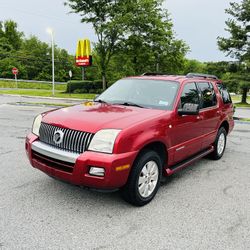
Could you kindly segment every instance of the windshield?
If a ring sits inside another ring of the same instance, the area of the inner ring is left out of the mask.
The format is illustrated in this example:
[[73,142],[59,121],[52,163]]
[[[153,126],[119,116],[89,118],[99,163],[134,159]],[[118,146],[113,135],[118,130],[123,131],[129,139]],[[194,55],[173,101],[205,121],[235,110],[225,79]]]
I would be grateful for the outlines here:
[[148,108],[164,110],[170,110],[172,109],[179,85],[178,82],[158,80],[127,78],[129,79],[123,79],[116,82],[97,98],[96,101],[122,105],[142,107],[143,108]]

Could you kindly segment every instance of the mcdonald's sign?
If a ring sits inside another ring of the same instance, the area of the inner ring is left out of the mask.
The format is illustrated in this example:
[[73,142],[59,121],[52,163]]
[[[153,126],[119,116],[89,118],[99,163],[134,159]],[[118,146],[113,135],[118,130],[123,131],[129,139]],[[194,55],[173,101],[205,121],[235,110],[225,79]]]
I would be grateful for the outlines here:
[[89,39],[85,39],[83,40],[79,40],[77,45],[76,56],[76,65],[79,66],[85,67],[90,66],[92,65],[92,61],[91,48],[90,41]]

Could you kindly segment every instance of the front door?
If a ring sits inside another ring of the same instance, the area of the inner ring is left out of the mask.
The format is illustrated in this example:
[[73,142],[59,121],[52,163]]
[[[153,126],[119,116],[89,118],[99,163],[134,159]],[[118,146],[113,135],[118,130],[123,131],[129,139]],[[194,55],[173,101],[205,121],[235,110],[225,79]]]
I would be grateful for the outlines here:
[[[172,130],[171,137],[172,153],[173,151],[174,159],[173,164],[177,163],[197,153],[201,150],[202,140],[202,119],[203,119],[202,115],[188,115],[180,116],[176,109],[175,119]],[[199,104],[200,102],[199,92],[195,83],[193,82],[189,82],[184,85],[180,99],[179,104],[177,109],[183,107],[185,103]]]

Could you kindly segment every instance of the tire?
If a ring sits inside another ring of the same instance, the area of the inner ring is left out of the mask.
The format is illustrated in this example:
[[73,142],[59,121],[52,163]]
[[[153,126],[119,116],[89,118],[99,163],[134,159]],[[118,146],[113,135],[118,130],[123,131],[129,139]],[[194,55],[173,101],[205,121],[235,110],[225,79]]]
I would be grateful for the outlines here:
[[214,147],[214,151],[210,154],[210,158],[214,160],[219,160],[223,155],[226,147],[227,137],[227,133],[224,127],[221,127],[218,132],[216,138],[216,139],[213,145]]
[[126,185],[121,189],[122,196],[124,200],[136,206],[143,206],[150,202],[153,199],[157,192],[159,187],[162,174],[162,162],[160,157],[155,151],[147,150],[140,154],[134,163],[132,167],[131,172]]

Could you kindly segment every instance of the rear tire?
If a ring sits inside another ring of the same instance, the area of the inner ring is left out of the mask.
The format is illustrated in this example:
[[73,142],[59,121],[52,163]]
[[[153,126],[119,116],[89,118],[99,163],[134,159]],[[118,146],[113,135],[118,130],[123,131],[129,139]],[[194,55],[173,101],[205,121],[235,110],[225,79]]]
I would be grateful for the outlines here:
[[218,160],[223,156],[226,146],[227,137],[227,133],[224,127],[221,127],[218,132],[216,138],[216,139],[213,145],[214,147],[214,151],[210,154],[210,158],[214,160]]
[[160,157],[155,151],[147,150],[142,153],[136,160],[134,163],[129,177],[127,183],[123,189],[121,190],[124,200],[136,206],[142,206],[147,204],[153,199],[157,192],[159,187],[162,174],[162,162]]

